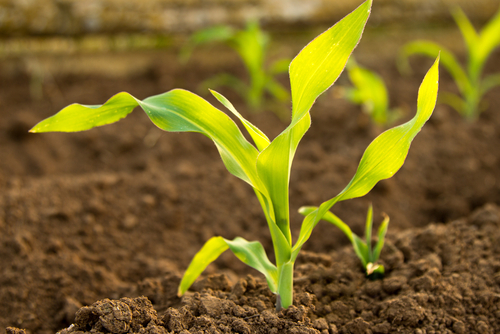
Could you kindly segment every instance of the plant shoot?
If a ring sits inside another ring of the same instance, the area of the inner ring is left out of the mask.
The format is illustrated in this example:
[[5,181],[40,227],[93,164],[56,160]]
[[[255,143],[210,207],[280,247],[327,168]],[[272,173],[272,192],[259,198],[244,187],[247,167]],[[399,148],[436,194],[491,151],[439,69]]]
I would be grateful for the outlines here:
[[243,262],[262,273],[266,278],[269,288],[277,297],[277,308],[287,308],[293,303],[293,267],[302,246],[309,238],[313,229],[335,203],[349,199],[363,196],[371,190],[378,181],[393,176],[403,164],[413,139],[432,114],[436,102],[438,87],[438,58],[420,85],[416,115],[408,122],[388,130],[377,137],[367,148],[351,181],[338,195],[323,203],[304,218],[298,239],[293,244],[290,227],[289,202],[289,183],[291,166],[298,144],[311,125],[310,109],[318,97],[336,81],[346,65],[348,59],[360,39],[371,10],[372,0],[367,0],[350,14],[309,43],[292,61],[289,68],[292,102],[291,122],[285,130],[271,141],[262,131],[246,120],[225,97],[212,90],[212,94],[241,121],[255,144],[248,141],[230,117],[194,93],[181,89],[176,89],[140,100],[125,92],[118,93],[102,105],[87,106],[78,104],[69,105],[53,116],[38,123],[30,132],[62,132],[81,131],[115,122],[123,118],[139,105],[158,128],[172,132],[196,132],[205,135],[214,142],[228,171],[252,187],[262,207],[270,232],[274,248],[276,264],[269,260],[260,241],[248,241],[240,237],[230,240],[217,236],[211,237],[195,256],[185,272],[179,287],[178,294],[183,295],[208,265],[229,249]]

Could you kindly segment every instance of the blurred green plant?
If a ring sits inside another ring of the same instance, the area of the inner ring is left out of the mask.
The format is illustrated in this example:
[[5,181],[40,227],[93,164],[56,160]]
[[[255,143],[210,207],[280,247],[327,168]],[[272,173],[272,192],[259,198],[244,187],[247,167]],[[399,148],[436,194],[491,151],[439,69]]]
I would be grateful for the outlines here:
[[270,40],[270,36],[260,28],[258,22],[254,21],[249,21],[244,30],[236,30],[228,26],[217,26],[202,30],[193,34],[187,44],[181,51],[180,57],[183,62],[187,62],[194,49],[200,45],[217,42],[226,44],[237,52],[245,66],[249,77],[249,83],[246,82],[228,73],[217,75],[205,81],[202,85],[204,90],[208,87],[215,87],[226,86],[235,90],[239,95],[243,97],[246,103],[253,111],[257,111],[262,107],[266,93],[270,94],[277,102],[284,103],[290,101],[290,96],[288,92],[276,79],[276,75],[287,72],[291,59],[279,59],[270,64],[270,66],[266,66],[266,55]]
[[[214,91],[210,92],[231,112],[240,120],[254,142],[254,146],[249,142],[232,119],[202,98],[186,90],[176,89],[140,100],[125,92],[118,93],[102,105],[91,105],[72,104],[34,126],[29,132],[68,132],[81,131],[116,122],[125,117],[138,106],[142,108],[153,123],[161,129],[172,132],[196,132],[205,135],[214,142],[228,171],[252,186],[264,213],[270,232],[276,259],[276,265],[270,261],[262,244],[258,241],[250,242],[240,237],[230,240],[217,236],[210,238],[193,258],[179,285],[178,294],[183,295],[210,263],[214,261],[229,248],[242,262],[264,274],[270,289],[277,297],[277,308],[287,308],[293,303],[293,267],[303,245],[310,237],[313,229],[333,205],[340,201],[364,196],[381,180],[392,177],[403,165],[412,141],[432,114],[436,102],[438,87],[438,58],[426,75],[419,89],[417,113],[410,121],[382,133],[368,146],[351,181],[338,195],[323,203],[304,218],[297,241],[293,245],[290,225],[289,202],[289,185],[292,162],[299,143],[311,125],[310,110],[317,98],[335,82],[343,70],[353,50],[358,44],[371,10],[372,0],[366,0],[363,4],[332,27],[311,41],[292,61],[289,68],[292,102],[292,116],[290,125],[272,141],[259,129],[244,118],[225,97]],[[227,220],[232,224],[232,216],[228,214]]]
[[363,109],[377,125],[382,125],[391,124],[399,118],[401,114],[400,109],[390,109],[388,92],[384,80],[378,74],[368,69],[361,66],[351,57],[347,64],[347,72],[350,80],[354,87],[342,87],[337,90],[341,96],[355,104],[361,105]]
[[402,48],[398,58],[398,66],[402,72],[410,72],[408,57],[414,54],[420,54],[434,58],[441,51],[441,62],[452,77],[459,90],[460,96],[449,92],[442,92],[439,97],[439,102],[449,105],[467,119],[474,120],[485,107],[481,105],[482,97],[491,89],[500,85],[500,73],[493,74],[483,77],[482,75],[487,59],[500,44],[500,8],[494,16],[478,34],[465,13],[457,6],[452,12],[453,17],[460,30],[466,46],[468,56],[466,69],[463,68],[452,53],[441,45],[430,41],[419,40],[408,43]]
[[[381,252],[383,248],[385,237],[389,223],[389,217],[384,214],[384,219],[378,230],[378,239],[373,249],[371,242],[372,237],[373,215],[373,210],[371,204],[368,210],[365,227],[365,242],[353,232],[348,225],[344,223],[341,219],[330,211],[326,212],[322,219],[336,226],[347,236],[351,243],[357,256],[360,260],[367,276],[372,279],[382,278],[385,272],[385,268],[381,264],[377,264]],[[317,209],[317,207],[305,206],[299,209],[299,213],[305,216]]]

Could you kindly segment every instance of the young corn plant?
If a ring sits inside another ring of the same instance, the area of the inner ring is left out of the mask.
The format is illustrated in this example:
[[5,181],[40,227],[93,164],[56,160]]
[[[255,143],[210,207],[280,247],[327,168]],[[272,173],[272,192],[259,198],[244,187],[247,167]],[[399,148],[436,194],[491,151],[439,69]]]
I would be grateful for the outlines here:
[[178,294],[183,295],[208,265],[229,249],[243,262],[264,275],[272,292],[277,295],[277,308],[287,308],[293,303],[293,267],[302,246],[309,238],[313,229],[319,221],[336,202],[365,195],[380,180],[391,177],[403,164],[411,142],[431,115],[436,102],[438,82],[438,60],[430,69],[419,90],[418,109],[415,117],[408,122],[383,133],[372,142],[364,153],[356,174],[344,190],[304,218],[298,240],[293,244],[290,227],[289,202],[289,183],[291,166],[298,144],[311,125],[310,110],[316,99],[335,82],[360,39],[371,9],[372,0],[367,0],[343,19],[309,43],[291,62],[289,71],[292,101],[292,116],[290,125],[272,141],[260,130],[244,118],[225,97],[214,91],[210,92],[240,120],[254,142],[255,146],[248,141],[231,118],[202,98],[186,90],[176,89],[140,100],[125,92],[118,93],[102,105],[89,106],[73,104],[35,125],[31,132],[42,132],[57,131],[62,132],[81,131],[116,122],[140,106],[155,125],[166,131],[179,132],[198,132],[210,138],[215,144],[228,171],[249,184],[253,188],[262,208],[269,228],[275,254],[276,264],[269,260],[260,241],[248,241],[239,237],[229,240],[219,236],[212,237],[193,258],[180,283]]
[[250,109],[254,111],[258,111],[262,107],[266,92],[277,101],[281,103],[289,102],[290,98],[288,91],[275,79],[276,75],[287,71],[290,63],[290,59],[279,59],[271,63],[269,67],[266,66],[266,55],[270,40],[270,36],[261,29],[257,21],[249,21],[244,30],[236,30],[228,26],[216,26],[199,31],[192,35],[188,43],[181,51],[181,59],[186,62],[195,47],[204,44],[217,42],[226,44],[237,52],[245,66],[249,77],[249,83],[246,82],[232,75],[225,73],[216,76],[205,81],[201,86],[208,87],[226,86],[235,90],[239,95],[243,97]]
[[483,96],[491,89],[500,85],[500,73],[492,74],[483,77],[483,71],[487,60],[491,54],[500,44],[500,8],[494,16],[479,33],[475,29],[465,14],[460,8],[456,7],[452,12],[453,17],[460,30],[466,46],[468,57],[465,70],[460,64],[452,53],[441,45],[430,41],[419,40],[408,43],[401,50],[398,61],[398,65],[402,71],[409,71],[408,57],[412,55],[419,54],[435,58],[440,51],[441,61],[446,70],[450,73],[459,91],[460,95],[449,92],[440,93],[439,102],[447,104],[457,111],[466,119],[474,120],[484,108],[481,104]]
[[[377,264],[380,254],[382,250],[389,223],[389,217],[384,214],[384,219],[379,227],[377,235],[378,239],[373,249],[371,242],[372,237],[373,215],[373,210],[371,204],[368,210],[365,227],[365,242],[353,232],[348,225],[330,211],[326,212],[322,219],[338,227],[349,239],[357,256],[360,260],[367,276],[372,279],[382,278],[385,272],[385,268],[381,264]],[[299,213],[305,216],[319,208],[304,206],[299,209]]]
[[353,87],[346,88],[342,87],[340,90],[340,95],[351,102],[362,106],[364,112],[367,113],[374,122],[379,125],[386,125],[394,122],[399,116],[401,112],[397,109],[390,109],[388,92],[384,80],[378,74],[368,69],[361,66],[351,57],[347,64],[347,72]]

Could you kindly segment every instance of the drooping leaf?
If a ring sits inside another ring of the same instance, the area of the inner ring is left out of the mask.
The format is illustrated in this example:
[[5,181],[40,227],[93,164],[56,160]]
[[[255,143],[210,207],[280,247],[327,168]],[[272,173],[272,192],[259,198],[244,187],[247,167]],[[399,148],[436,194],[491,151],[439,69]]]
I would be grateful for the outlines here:
[[304,218],[298,239],[292,250],[292,259],[295,259],[303,244],[310,237],[312,230],[333,205],[339,201],[362,196],[369,192],[377,182],[393,176],[402,166],[407,155],[411,142],[432,114],[437,100],[438,83],[439,71],[438,73],[439,56],[426,75],[419,89],[417,108],[417,112],[413,119],[403,124],[388,130],[379,135],[367,148],[359,164],[356,174],[346,187],[335,197],[321,204],[319,208],[311,212]]
[[217,259],[223,252],[229,249],[244,263],[264,274],[268,283],[269,287],[272,292],[277,292],[278,276],[277,268],[269,260],[261,243],[256,241],[254,242],[249,242],[242,238],[238,237],[233,240],[228,240],[222,237],[218,236],[210,239],[206,242],[200,251],[196,254],[185,272],[178,289],[178,296],[183,295],[207,267],[211,263]]
[[217,236],[209,239],[204,245],[201,249],[194,257],[185,272],[178,288],[178,296],[182,296],[189,288],[206,268],[209,264],[216,260],[221,254],[229,248],[229,247],[224,238]]
[[276,293],[278,284],[278,272],[276,266],[270,262],[261,243],[257,241],[249,242],[239,236],[232,241],[225,239],[226,242],[234,254],[244,263],[262,273],[266,278],[271,292]]
[[138,105],[138,100],[126,92],[122,92],[113,96],[103,105],[88,105],[72,104],[66,107],[54,115],[40,122],[33,127],[29,132],[74,132],[87,130],[92,128],[109,124],[116,122],[125,117]]
[[104,105],[90,106],[73,104],[65,108],[55,115],[44,120],[36,125],[30,132],[40,132],[59,131],[70,132],[87,130],[99,126],[115,122],[129,114],[136,106],[140,105],[154,124],[165,131],[180,132],[196,132],[201,133],[213,140],[228,171],[253,186],[267,196],[265,188],[263,187],[257,174],[255,163],[257,158],[258,152],[255,147],[248,142],[234,122],[224,113],[216,108],[200,97],[188,91],[180,89],[175,89],[168,92],[147,98],[141,101],[129,94],[122,92],[112,97]]
[[[337,216],[330,211],[329,211],[325,213],[325,215],[321,218],[324,220],[328,222],[329,222],[337,227],[347,236],[351,243],[353,243],[354,242],[353,237],[353,233],[349,226],[345,223]],[[298,211],[299,213],[305,216],[309,215],[310,213],[318,209],[318,207],[308,206],[303,206],[305,207],[301,207]]]

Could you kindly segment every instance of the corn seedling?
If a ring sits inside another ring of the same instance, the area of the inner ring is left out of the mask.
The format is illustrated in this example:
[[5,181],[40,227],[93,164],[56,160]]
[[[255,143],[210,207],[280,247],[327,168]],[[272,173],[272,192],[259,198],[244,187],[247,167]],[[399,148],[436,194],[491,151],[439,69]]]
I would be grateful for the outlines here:
[[224,43],[236,51],[244,64],[249,77],[249,84],[232,75],[225,73],[216,76],[205,81],[202,85],[204,87],[213,87],[226,86],[235,90],[239,95],[243,97],[246,103],[253,111],[257,111],[263,104],[265,93],[269,94],[277,101],[282,103],[289,102],[290,98],[288,91],[275,79],[276,75],[287,71],[290,63],[290,59],[280,59],[274,62],[267,67],[265,63],[266,61],[266,55],[270,40],[270,36],[262,30],[256,21],[248,22],[245,30],[236,30],[228,26],[217,26],[202,30],[192,35],[188,43],[181,51],[181,60],[187,61],[194,48],[199,45],[216,42]]
[[[287,308],[293,302],[293,267],[302,246],[309,238],[313,229],[330,208],[337,202],[363,196],[371,190],[378,181],[391,177],[403,165],[412,140],[432,114],[436,101],[438,85],[438,59],[432,66],[419,89],[418,106],[416,116],[408,122],[382,133],[369,145],[362,158],[355,176],[341,193],[327,201],[304,218],[298,239],[293,245],[290,227],[289,202],[289,182],[292,161],[299,143],[311,124],[310,110],[316,99],[337,80],[353,50],[359,42],[371,9],[372,0],[367,0],[343,19],[309,43],[292,61],[289,68],[292,102],[292,116],[290,125],[272,141],[260,130],[244,118],[225,97],[214,91],[210,92],[240,120],[254,142],[255,146],[248,141],[231,118],[202,98],[186,90],[176,89],[140,100],[125,92],[118,93],[102,105],[86,106],[74,103],[36,125],[30,132],[42,132],[57,131],[63,132],[80,131],[115,122],[129,114],[135,107],[140,106],[155,125],[166,131],[179,132],[198,132],[210,138],[215,144],[228,171],[249,184],[254,190],[263,210],[271,234],[276,260],[275,264],[269,260],[260,241],[251,242],[239,237],[229,240],[219,236],[212,237],[193,258],[180,283],[178,294],[183,295],[208,265],[229,249],[243,262],[264,275],[272,292],[277,295],[277,308]],[[228,223],[233,223],[228,216]]]
[[482,73],[487,60],[491,54],[500,44],[500,8],[494,16],[479,33],[475,29],[463,11],[458,7],[452,11],[453,17],[460,30],[466,46],[468,56],[466,70],[462,67],[451,51],[436,43],[429,41],[419,40],[408,43],[401,50],[398,61],[398,65],[402,71],[409,71],[408,57],[414,54],[420,54],[435,58],[440,51],[442,64],[450,74],[458,87],[459,95],[449,92],[440,93],[439,101],[448,105],[457,111],[464,117],[473,121],[484,108],[481,104],[484,95],[493,88],[500,85],[500,73],[493,74],[483,77]]
[[[365,227],[365,242],[353,232],[348,225],[330,211],[326,212],[322,219],[336,226],[347,236],[351,243],[357,256],[360,260],[367,276],[374,279],[383,277],[385,270],[383,266],[377,263],[384,244],[385,237],[389,223],[389,217],[384,214],[384,219],[379,228],[377,233],[378,239],[373,249],[371,242],[372,237],[373,215],[373,210],[371,204],[368,210]],[[305,216],[318,209],[317,207],[301,207],[298,212]]]
[[361,66],[351,57],[347,64],[347,74],[354,87],[341,87],[339,91],[341,96],[345,98],[351,102],[362,106],[364,112],[367,113],[374,122],[379,125],[384,125],[392,123],[399,117],[400,113],[399,109],[389,109],[389,98],[387,89],[384,80],[376,73],[368,69]]

